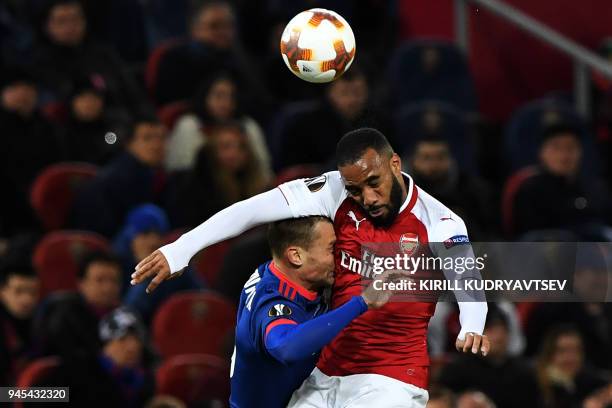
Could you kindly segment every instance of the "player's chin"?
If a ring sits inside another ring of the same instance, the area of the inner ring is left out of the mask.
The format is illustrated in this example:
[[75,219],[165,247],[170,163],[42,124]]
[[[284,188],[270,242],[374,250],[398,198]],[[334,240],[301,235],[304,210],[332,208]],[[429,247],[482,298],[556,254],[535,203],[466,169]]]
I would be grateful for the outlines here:
[[376,215],[369,213],[373,224],[380,227],[385,227],[390,226],[393,222],[395,218],[391,213],[391,212],[386,206],[382,209],[374,213]]

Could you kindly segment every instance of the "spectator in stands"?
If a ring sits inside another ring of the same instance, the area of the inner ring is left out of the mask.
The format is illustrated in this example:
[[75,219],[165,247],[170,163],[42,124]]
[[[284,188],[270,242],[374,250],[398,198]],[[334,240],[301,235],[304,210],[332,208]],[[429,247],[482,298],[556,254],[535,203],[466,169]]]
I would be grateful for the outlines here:
[[163,237],[169,230],[169,223],[165,212],[160,208],[153,204],[144,204],[135,208],[129,212],[126,218],[126,222],[114,241],[113,246],[113,252],[118,256],[122,263],[122,268],[125,273],[123,281],[125,285],[131,280],[130,276],[136,265],[140,261],[153,251],[161,246],[163,242]]
[[57,355],[68,358],[74,357],[83,358],[97,354],[100,346],[97,325],[101,318],[120,304],[121,280],[121,266],[118,260],[114,256],[100,252],[94,252],[86,256],[79,270],[79,284],[77,293],[62,293],[50,296],[37,320],[38,339],[41,343],[42,354],[49,355]]
[[572,263],[572,270],[575,270],[573,277],[569,277],[572,287],[572,297],[566,302],[542,303],[537,305],[530,314],[526,324],[526,331],[528,342],[527,354],[533,355],[541,344],[546,333],[552,326],[560,324],[568,324],[581,334],[584,347],[585,360],[591,365],[604,369],[610,369],[612,360],[612,304],[605,301],[609,283],[609,266],[597,243],[581,243],[576,246],[576,252],[569,255],[575,259],[575,267]]
[[[483,392],[491,398],[499,408],[537,405],[538,397],[538,387],[535,374],[524,360],[518,357],[511,357],[508,353],[509,331],[509,323],[505,314],[500,310],[491,305],[488,312],[486,325],[484,334],[488,336],[491,343],[491,349],[489,355],[485,358],[469,355],[460,355],[453,361],[443,368],[440,374],[439,383],[457,392],[467,391],[474,388]],[[520,393],[516,393],[516,389],[521,389]]]
[[277,169],[299,164],[316,163],[331,165],[336,144],[342,135],[351,129],[362,126],[373,126],[379,129],[391,140],[391,133],[386,122],[379,113],[372,110],[368,107],[369,87],[365,76],[358,66],[353,66],[345,74],[328,85],[325,97],[318,102],[316,106],[302,112],[292,119],[291,123],[286,123],[281,136],[281,152],[275,159]]
[[126,68],[116,53],[111,49],[96,43],[88,37],[88,24],[81,2],[77,0],[52,0],[44,10],[40,27],[41,43],[35,53],[34,60],[35,66],[38,70],[37,75],[47,94],[45,95],[49,100],[64,101],[74,92],[75,82],[82,76],[98,76],[105,84],[108,90],[108,104],[121,108],[132,113],[141,112],[144,99],[134,80],[126,72]]
[[249,141],[261,168],[271,177],[270,157],[263,132],[257,122],[242,112],[241,102],[239,97],[240,93],[237,82],[228,74],[218,73],[209,78],[200,88],[193,99],[190,112],[180,117],[170,135],[167,146],[166,167],[169,171],[192,169],[195,163],[198,150],[205,144],[211,131],[216,125],[233,120],[239,121],[244,128]]
[[414,146],[412,153],[406,162],[409,163],[409,172],[417,185],[427,191],[463,218],[469,229],[471,238],[476,240],[485,238],[488,231],[494,231],[494,216],[491,210],[497,206],[492,205],[493,199],[488,188],[482,180],[459,169],[451,151],[448,141],[434,133],[423,136]]
[[18,373],[24,366],[33,353],[32,318],[39,300],[39,294],[40,282],[31,265],[25,265],[13,264],[9,262],[3,264],[0,270],[0,384],[5,386],[14,384]]
[[452,392],[445,388],[434,385],[429,388],[429,399],[427,403],[426,408],[454,408],[454,402],[455,398]]
[[29,202],[30,186],[39,172],[48,165],[62,160],[64,156],[63,145],[55,128],[41,116],[37,108],[38,98],[38,90],[31,75],[20,67],[9,67],[0,71],[0,129],[2,129],[2,147],[0,151],[0,179],[3,189],[3,198],[0,205],[0,235],[8,236],[37,227]]
[[572,126],[557,124],[544,129],[539,155],[539,173],[525,181],[518,190],[513,206],[515,232],[519,234],[538,229],[568,229],[580,234],[585,238],[592,238],[602,224],[610,223],[612,215],[609,210],[612,206],[607,189],[595,179],[580,178],[582,150],[579,134]]
[[122,307],[112,311],[102,319],[97,327],[97,334],[102,345],[99,353],[79,358],[71,358],[65,359],[62,365],[45,386],[70,386],[70,401],[72,405],[80,407],[141,407],[152,397],[154,389],[152,374],[144,365],[144,356],[146,341],[146,329],[138,316],[127,308]]
[[155,91],[155,100],[160,105],[179,100],[188,100],[193,96],[194,86],[210,76],[214,73],[222,70],[231,72],[239,81],[248,101],[251,94],[256,95],[260,105],[266,97],[266,93],[258,83],[253,72],[255,68],[251,62],[247,60],[240,49],[237,37],[234,12],[229,2],[222,0],[214,0],[201,3],[192,14],[193,18],[190,23],[190,37],[187,41],[172,48],[165,53],[159,64],[156,78]]
[[544,399],[544,407],[559,408],[581,407],[583,400],[607,385],[607,381],[595,372],[584,365],[584,354],[583,339],[579,332],[569,326],[561,326],[551,329],[544,340],[538,360],[538,375],[541,392]]
[[124,304],[136,310],[146,323],[150,321],[158,307],[173,294],[179,291],[201,289],[203,285],[191,268],[187,268],[180,279],[175,279],[167,283],[162,290],[147,294],[145,285],[129,286],[130,276],[135,268],[136,264],[164,243],[163,238],[169,229],[169,223],[165,212],[160,208],[152,204],[145,204],[135,208],[128,214],[126,223],[116,238],[113,245],[114,252],[118,255],[123,265],[123,273],[122,280],[124,292]]
[[215,213],[236,202],[250,197],[263,191],[267,186],[267,178],[256,159],[244,129],[240,123],[229,123],[216,127],[210,136],[208,143],[202,147],[198,154],[195,167],[177,183],[177,191],[175,200],[172,206],[174,223],[179,226],[195,227]]
[[166,130],[156,119],[147,117],[137,120],[126,134],[127,139],[124,144],[125,151],[112,160],[88,185],[84,186],[77,198],[73,210],[73,225],[78,228],[96,231],[108,237],[114,236],[122,225],[128,212],[140,203],[162,201],[166,184],[166,178],[162,167],[165,154]]
[[113,140],[114,131],[121,119],[113,117],[106,105],[107,101],[106,88],[104,81],[98,76],[84,77],[75,83],[74,90],[70,98],[68,120],[65,126],[65,138],[68,154],[68,160],[72,161],[85,162],[100,165],[105,163],[117,152],[119,145],[116,141],[116,135]]

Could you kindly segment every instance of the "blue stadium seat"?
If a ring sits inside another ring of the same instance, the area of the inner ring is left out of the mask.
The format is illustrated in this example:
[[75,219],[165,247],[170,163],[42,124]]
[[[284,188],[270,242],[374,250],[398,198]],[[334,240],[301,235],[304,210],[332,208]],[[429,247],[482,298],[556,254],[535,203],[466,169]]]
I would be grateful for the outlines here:
[[594,146],[594,137],[590,134],[584,121],[569,102],[556,98],[546,98],[526,104],[514,113],[507,126],[504,137],[504,155],[507,159],[510,170],[515,171],[523,167],[537,163],[541,132],[545,126],[561,122],[572,125],[578,129],[582,140],[583,148],[583,174],[598,174],[600,163],[596,156]]
[[397,151],[404,155],[411,154],[416,141],[428,133],[434,133],[448,141],[453,155],[461,169],[472,173],[476,172],[475,152],[470,137],[469,127],[462,112],[447,103],[436,101],[427,101],[404,106],[395,117]]
[[465,57],[459,49],[452,43],[447,41],[422,39],[405,43],[396,50],[389,64],[388,71],[388,83],[393,84],[391,91],[391,102],[396,106],[432,99],[446,102],[465,111],[477,111],[477,100],[475,86]]

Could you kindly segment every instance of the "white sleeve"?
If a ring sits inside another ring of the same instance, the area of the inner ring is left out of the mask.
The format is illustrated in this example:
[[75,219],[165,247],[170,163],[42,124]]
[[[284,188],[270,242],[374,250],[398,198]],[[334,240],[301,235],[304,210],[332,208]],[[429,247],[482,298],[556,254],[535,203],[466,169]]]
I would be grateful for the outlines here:
[[[451,217],[437,222],[432,229],[430,240],[434,254],[439,257],[455,257],[474,258],[474,254],[469,240],[466,226],[462,219],[454,214]],[[475,293],[455,293],[460,311],[459,317],[461,328],[458,338],[463,340],[468,332],[479,334],[483,334],[488,308],[485,299],[484,292]],[[472,270],[462,275],[467,278],[479,278],[481,273],[475,268]],[[444,270],[447,279],[456,279],[457,272]],[[475,300],[464,301],[458,300],[467,298]]]
[[219,212],[197,227],[183,235],[173,243],[163,246],[160,250],[168,262],[172,273],[178,272],[187,266],[190,260],[198,251],[209,246],[238,235],[249,229],[265,223],[291,218],[315,215],[332,217],[343,198],[344,186],[338,172],[330,172],[321,176],[310,179],[300,179],[285,183],[276,188],[235,204]]
[[202,249],[219,242],[236,236],[253,227],[266,223],[294,217],[280,189],[276,188],[235,204],[220,211],[194,229],[184,234],[177,240],[160,248],[160,250],[168,262],[172,273],[178,272],[187,266],[191,258]]
[[332,221],[338,208],[347,196],[345,187],[339,172],[337,171],[332,171],[315,178],[294,180],[280,185],[279,188],[282,192],[291,210],[293,217],[299,217],[317,215],[329,217]]

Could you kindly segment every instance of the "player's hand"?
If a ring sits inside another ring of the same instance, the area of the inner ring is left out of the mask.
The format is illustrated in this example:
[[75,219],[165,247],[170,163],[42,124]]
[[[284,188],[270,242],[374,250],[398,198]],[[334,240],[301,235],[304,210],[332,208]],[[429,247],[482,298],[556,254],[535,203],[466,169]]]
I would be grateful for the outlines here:
[[456,347],[457,351],[465,353],[481,354],[485,356],[489,353],[490,347],[490,343],[488,337],[485,335],[479,335],[475,333],[469,332],[465,335],[465,340],[456,339]]
[[134,285],[139,284],[151,277],[153,278],[147,287],[146,292],[149,293],[156,289],[159,284],[165,280],[179,276],[182,272],[172,274],[168,262],[163,254],[158,249],[144,259],[135,267],[135,271],[131,276],[131,284]]
[[[362,294],[363,299],[369,308],[379,308],[385,305],[389,300],[395,291],[387,289],[382,289],[382,283],[398,282],[402,280],[409,279],[410,275],[406,271],[388,270],[376,276],[371,284],[366,288]],[[378,280],[381,283],[375,284]]]

